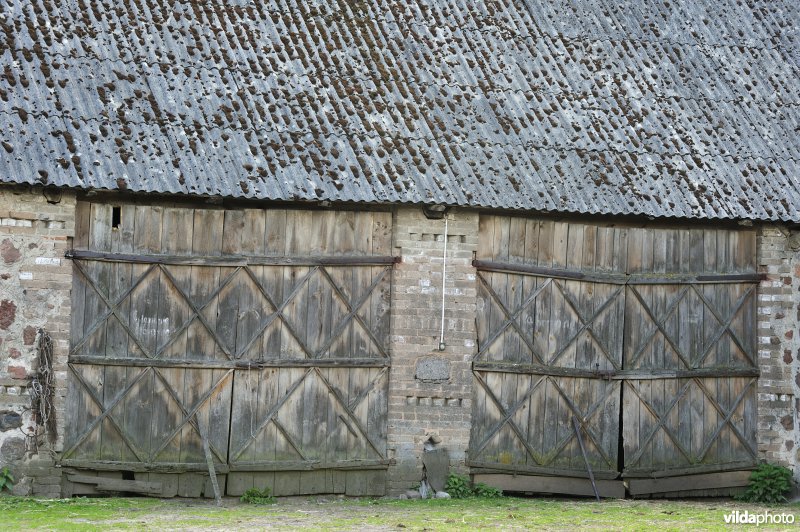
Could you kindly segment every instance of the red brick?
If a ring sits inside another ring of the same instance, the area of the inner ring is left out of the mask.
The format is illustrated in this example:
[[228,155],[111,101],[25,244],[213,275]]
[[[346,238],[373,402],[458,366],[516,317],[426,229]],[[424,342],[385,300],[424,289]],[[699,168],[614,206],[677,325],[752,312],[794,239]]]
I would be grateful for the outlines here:
[[11,378],[16,379],[28,379],[28,374],[26,368],[21,366],[8,366],[7,372]]

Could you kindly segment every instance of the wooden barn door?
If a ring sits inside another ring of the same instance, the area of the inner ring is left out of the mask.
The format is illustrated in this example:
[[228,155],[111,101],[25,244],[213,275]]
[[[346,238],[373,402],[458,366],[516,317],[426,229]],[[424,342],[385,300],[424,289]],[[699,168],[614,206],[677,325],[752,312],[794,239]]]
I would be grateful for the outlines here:
[[671,481],[653,479],[748,469],[757,463],[756,432],[756,389],[759,372],[756,351],[756,294],[755,231],[640,229],[629,231],[628,258],[629,277],[626,294],[623,405],[624,476],[630,479],[631,493],[638,494],[659,491],[677,491],[703,487],[720,488],[747,481],[747,472],[738,476],[677,478]]
[[[756,464],[755,388],[758,374],[755,352],[755,235],[753,231],[659,229],[592,225],[482,215],[476,265],[478,280],[478,352],[473,363],[475,404],[468,460],[477,479],[517,490],[592,494],[585,465],[588,460],[597,479],[626,478],[634,494],[674,491],[672,484],[654,478],[746,469]],[[747,473],[718,479],[692,477],[695,488],[741,484]],[[621,482],[599,482],[601,493],[622,495]],[[510,479],[505,472],[527,476]]]
[[[585,463],[573,420],[577,421],[586,454],[603,493],[621,496],[622,484],[601,480],[618,478],[620,382],[609,378],[622,368],[622,329],[624,306],[624,284],[609,277],[600,282],[577,272],[610,272],[618,269],[619,234],[612,230],[517,218],[481,216],[478,258],[478,329],[479,349],[473,363],[474,385],[473,422],[468,462],[481,481],[508,486],[509,478],[501,479],[505,472],[531,475],[515,481],[520,491],[562,491],[591,494]],[[567,477],[558,484],[540,475]]]
[[386,465],[387,345],[391,272],[391,216],[386,213],[226,210],[79,203],[74,258],[72,345],[69,360],[68,416],[62,465],[72,467],[67,477],[76,487],[94,483],[94,489],[191,496],[212,495],[208,472],[210,461],[230,496],[252,487],[270,487],[276,494],[324,493],[383,494]]

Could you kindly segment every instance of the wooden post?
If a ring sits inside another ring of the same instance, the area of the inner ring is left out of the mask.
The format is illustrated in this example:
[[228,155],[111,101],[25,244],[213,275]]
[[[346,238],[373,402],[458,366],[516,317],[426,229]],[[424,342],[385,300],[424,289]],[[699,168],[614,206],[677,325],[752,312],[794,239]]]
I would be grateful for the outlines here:
[[572,420],[574,429],[579,443],[580,448],[586,467],[592,486],[596,499],[599,503],[600,497],[591,468],[590,464],[587,457],[582,438],[578,421],[576,417],[572,415]]

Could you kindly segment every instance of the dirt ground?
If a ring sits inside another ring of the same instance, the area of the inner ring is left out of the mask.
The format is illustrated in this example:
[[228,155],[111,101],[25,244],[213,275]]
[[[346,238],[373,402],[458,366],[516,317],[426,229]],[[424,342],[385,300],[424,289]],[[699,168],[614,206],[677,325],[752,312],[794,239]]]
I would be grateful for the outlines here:
[[[791,514],[800,521],[800,504],[768,506],[748,505],[728,500],[682,501],[607,500],[599,503],[585,499],[516,498],[448,500],[349,499],[336,497],[295,497],[278,499],[274,504],[262,505],[243,504],[237,499],[225,499],[219,507],[212,501],[171,499],[167,500],[110,498],[98,499],[34,500],[7,497],[0,499],[0,512],[3,516],[4,529],[93,530],[127,529],[144,530],[258,530],[267,529],[290,530],[306,529],[319,530],[505,530],[527,529],[546,530],[588,529],[619,530],[730,530],[723,517],[735,510],[754,513]],[[764,529],[796,529],[793,525],[772,525]],[[740,524],[732,529],[748,527]]]

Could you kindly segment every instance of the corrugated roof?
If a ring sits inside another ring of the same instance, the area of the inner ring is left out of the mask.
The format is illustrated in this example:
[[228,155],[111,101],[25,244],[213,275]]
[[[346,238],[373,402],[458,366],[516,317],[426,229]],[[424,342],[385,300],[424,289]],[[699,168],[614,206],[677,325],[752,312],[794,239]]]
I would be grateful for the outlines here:
[[0,66],[0,180],[74,187],[289,200],[437,203],[482,207],[603,214],[633,214],[663,217],[800,221],[800,3],[795,0],[645,0],[626,2],[603,0],[251,0],[0,0]]

